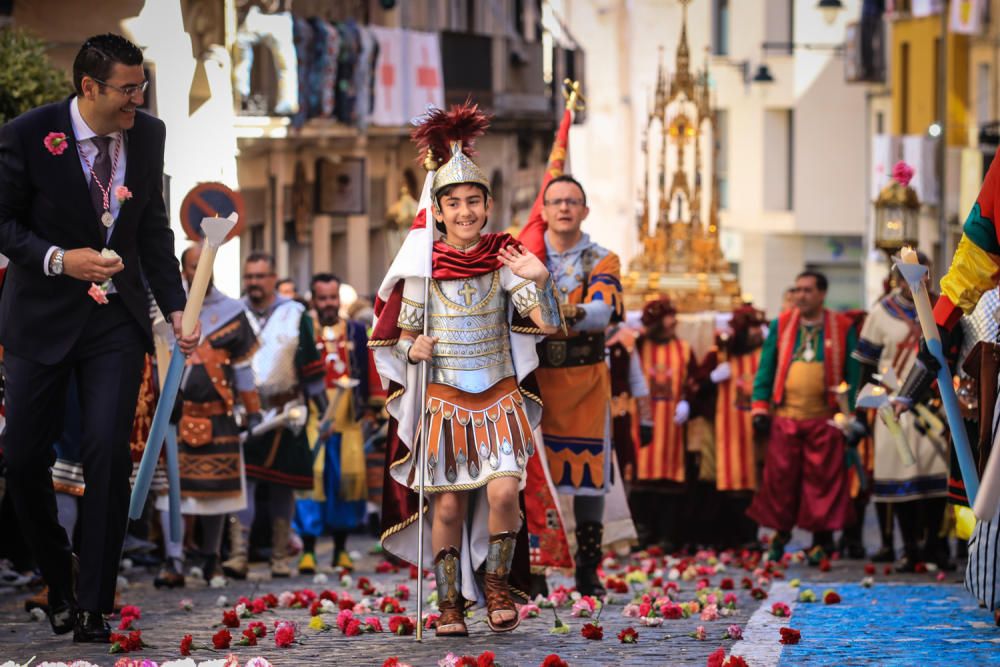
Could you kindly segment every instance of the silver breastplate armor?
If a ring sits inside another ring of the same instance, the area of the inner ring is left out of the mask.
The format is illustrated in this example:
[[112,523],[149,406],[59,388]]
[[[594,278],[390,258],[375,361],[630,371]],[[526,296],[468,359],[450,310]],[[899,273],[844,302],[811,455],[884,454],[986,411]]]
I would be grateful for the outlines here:
[[277,307],[259,333],[259,348],[253,358],[252,365],[259,393],[262,399],[279,394],[286,393],[298,387],[299,383],[295,360],[295,356],[299,342],[299,333],[304,307],[297,302],[291,301]]
[[435,346],[430,382],[445,384],[470,393],[481,393],[504,378],[515,375],[511,354],[506,292],[500,286],[499,271],[473,278],[432,282],[426,315],[429,316],[428,334],[439,338]]

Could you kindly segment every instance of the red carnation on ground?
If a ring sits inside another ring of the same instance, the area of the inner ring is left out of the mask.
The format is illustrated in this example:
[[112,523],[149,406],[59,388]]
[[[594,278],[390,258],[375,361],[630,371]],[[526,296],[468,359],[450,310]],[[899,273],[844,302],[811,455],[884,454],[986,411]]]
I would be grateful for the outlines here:
[[736,655],[732,655],[723,663],[723,667],[749,667],[749,665],[745,659],[741,656]]
[[394,598],[389,596],[385,596],[378,602],[378,609],[383,613],[400,613],[404,611],[403,606]]
[[255,633],[258,637],[262,637],[266,636],[267,632],[266,626],[263,622],[259,621],[253,621],[248,624],[248,628]]
[[456,663],[455,662],[456,667],[477,667],[477,662],[475,657],[465,655],[459,658]]
[[823,600],[825,604],[836,604],[841,602],[841,597],[836,591],[830,590],[824,593]]
[[193,642],[193,638],[191,634],[186,634],[182,639],[180,643],[180,654],[183,656],[187,656],[191,655],[191,650]]
[[398,571],[398,568],[391,563],[383,560],[376,565],[375,572],[381,574],[394,573]]
[[633,644],[637,642],[638,637],[638,633],[633,627],[628,627],[619,632],[617,636],[620,642],[624,644]]
[[539,667],[569,667],[569,664],[562,659],[559,655],[555,654],[549,654],[542,662]]
[[822,572],[826,572],[830,571],[831,567],[830,560],[827,558],[822,558],[819,563],[819,570]]
[[777,602],[772,605],[771,614],[777,617],[791,617],[791,612],[790,607],[785,603],[781,602]]
[[876,566],[872,563],[867,563],[864,567],[864,571],[866,575],[874,575],[876,572]]
[[259,598],[251,602],[250,608],[251,612],[255,615],[259,615],[263,613],[267,610],[267,602],[263,598]]
[[338,596],[336,592],[329,590],[324,590],[320,593],[319,598],[321,600],[328,600],[332,602],[336,602],[338,600]]
[[730,590],[734,589],[734,583],[733,579],[729,578],[723,578],[720,583],[720,590]]
[[926,563],[922,562],[917,562],[914,567],[914,572],[918,574],[922,574],[928,572]]
[[428,613],[425,618],[424,623],[424,629],[435,629],[437,622],[440,617],[440,614],[432,613]]
[[357,636],[361,634],[361,622],[356,618],[352,618],[347,624],[344,631],[345,636],[351,637],[353,636]]
[[229,649],[232,637],[230,632],[227,629],[223,628],[213,635],[212,639],[213,647],[218,650],[225,649]]
[[801,636],[801,632],[789,627],[782,627],[779,629],[781,637],[780,643],[790,645],[799,643]]
[[389,620],[388,625],[390,632],[397,635],[404,636],[411,635],[416,630],[412,620],[405,616],[396,615],[391,617]]
[[141,611],[140,607],[132,605],[126,605],[122,607],[120,614],[122,618],[130,617],[134,619],[141,619]]
[[310,604],[309,610],[310,616],[315,616],[319,615],[322,608],[321,600],[317,599]]
[[754,599],[758,600],[762,600],[767,599],[768,595],[766,592],[759,588],[753,588],[751,591],[751,595]]
[[891,575],[892,571],[892,566],[888,565],[884,565],[883,571],[884,575]]
[[274,634],[277,647],[282,648],[286,648],[292,644],[295,640],[295,633],[294,626],[290,623],[285,622],[279,625]]
[[223,617],[222,622],[225,627],[230,628],[238,628],[240,625],[240,621],[238,616],[235,610],[228,610],[223,613]]
[[586,623],[581,630],[581,634],[584,638],[592,640],[603,640],[603,627],[594,623]]
[[257,636],[255,632],[248,628],[243,630],[242,637],[238,643],[242,646],[257,646]]
[[752,589],[753,585],[752,580],[748,577],[743,577],[741,581],[741,587],[745,589]]
[[495,654],[491,651],[487,650],[478,656],[475,667],[495,667]]
[[682,618],[684,614],[683,609],[679,604],[670,602],[660,606],[660,614],[666,619],[670,620]]

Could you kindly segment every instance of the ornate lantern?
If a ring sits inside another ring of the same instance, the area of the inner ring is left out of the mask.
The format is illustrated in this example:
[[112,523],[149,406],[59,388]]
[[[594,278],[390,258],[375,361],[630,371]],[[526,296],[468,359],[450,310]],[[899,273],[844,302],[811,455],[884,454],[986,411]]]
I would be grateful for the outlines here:
[[918,239],[918,220],[920,203],[914,190],[908,185],[913,175],[913,168],[901,161],[894,166],[889,184],[883,188],[874,204],[875,212],[875,246],[886,253],[890,260],[904,245],[916,247]]

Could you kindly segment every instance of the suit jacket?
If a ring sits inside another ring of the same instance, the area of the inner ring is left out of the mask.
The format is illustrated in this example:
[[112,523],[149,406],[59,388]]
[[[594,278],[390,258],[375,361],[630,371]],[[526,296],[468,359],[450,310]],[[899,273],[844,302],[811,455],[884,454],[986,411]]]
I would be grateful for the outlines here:
[[[70,121],[69,99],[30,110],[0,128],[0,251],[11,260],[0,298],[0,344],[15,354],[47,365],[60,362],[80,337],[94,308],[102,308],[87,294],[89,283],[65,276],[46,276],[43,265],[46,253],[52,244],[66,249],[110,247],[122,257],[125,268],[112,279],[122,301],[146,335],[148,347],[153,349],[148,305],[143,280],[144,275],[162,312],[169,313],[183,309],[185,301],[172,235],[162,193],[165,129],[163,122],[138,110],[133,128],[126,132],[126,185],[133,197],[122,204],[111,239],[105,244],[106,229],[93,208]],[[64,132],[68,142],[65,151],[55,156],[42,143],[50,132]]]

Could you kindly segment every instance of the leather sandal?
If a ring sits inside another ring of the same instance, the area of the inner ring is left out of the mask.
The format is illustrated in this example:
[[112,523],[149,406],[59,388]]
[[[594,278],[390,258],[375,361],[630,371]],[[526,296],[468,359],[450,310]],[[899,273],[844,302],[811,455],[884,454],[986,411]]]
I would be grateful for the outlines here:
[[434,559],[434,571],[437,585],[439,617],[436,626],[436,636],[443,637],[464,637],[469,635],[464,616],[465,602],[461,592],[461,571],[459,550],[452,546],[440,551]]
[[[516,533],[509,531],[490,536],[485,568],[484,583],[487,611],[487,623],[494,632],[508,632],[513,630],[520,624],[520,617],[510,593],[508,580],[515,549]],[[493,614],[503,611],[510,611],[513,615],[512,619],[502,622],[494,621]]]

